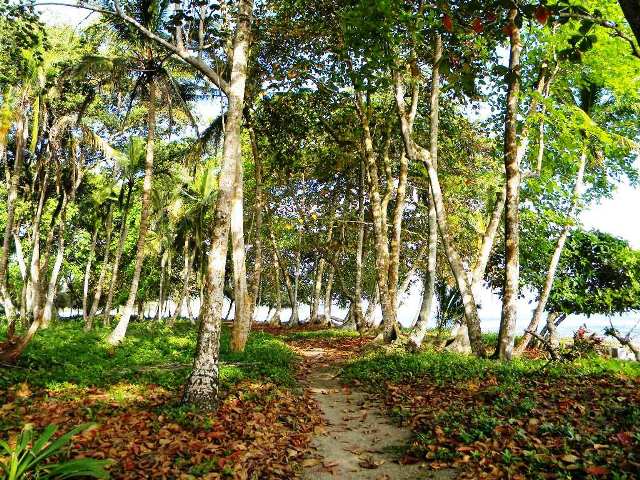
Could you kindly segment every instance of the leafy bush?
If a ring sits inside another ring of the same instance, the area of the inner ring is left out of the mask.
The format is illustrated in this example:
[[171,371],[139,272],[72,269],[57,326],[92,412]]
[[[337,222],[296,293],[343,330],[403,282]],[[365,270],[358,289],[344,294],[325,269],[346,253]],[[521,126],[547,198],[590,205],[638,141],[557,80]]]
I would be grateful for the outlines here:
[[86,458],[57,462],[53,461],[47,462],[51,457],[59,453],[71,440],[73,436],[90,428],[93,424],[85,424],[78,426],[53,440],[52,439],[57,430],[57,425],[48,425],[39,437],[35,437],[31,424],[25,425],[13,446],[4,441],[0,441],[0,449],[7,455],[0,463],[0,468],[4,473],[3,478],[7,480],[17,480],[25,478],[52,479],[61,479],[79,477],[86,477],[104,479],[109,478],[109,473],[104,469],[111,461]]

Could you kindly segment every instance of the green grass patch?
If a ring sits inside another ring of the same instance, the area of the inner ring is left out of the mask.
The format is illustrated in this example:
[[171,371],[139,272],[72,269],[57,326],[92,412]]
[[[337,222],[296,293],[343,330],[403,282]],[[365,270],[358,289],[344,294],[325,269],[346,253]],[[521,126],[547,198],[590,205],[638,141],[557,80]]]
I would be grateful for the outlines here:
[[[88,333],[83,331],[81,323],[74,321],[58,322],[48,329],[40,331],[33,340],[15,366],[0,370],[0,389],[23,382],[53,390],[67,390],[73,387],[113,387],[122,383],[130,383],[142,385],[155,384],[174,390],[184,383],[190,371],[196,344],[196,327],[188,323],[179,323],[171,327],[153,322],[132,323],[122,344],[116,348],[109,346],[104,340],[111,330],[102,328]],[[296,384],[294,375],[296,356],[283,341],[267,333],[255,332],[250,334],[245,353],[232,353],[229,348],[230,330],[224,327],[221,339],[221,361],[220,375],[223,386],[228,386],[246,378],[262,378],[280,385],[291,386]]]
[[[346,380],[357,380],[374,384],[385,381],[398,382],[423,377],[427,377],[439,384],[495,378],[502,383],[511,383],[539,372],[547,362],[543,360],[516,359],[510,362],[503,362],[452,353],[429,350],[413,354],[395,351],[391,353],[383,350],[375,350],[347,364],[341,373]],[[559,378],[566,376],[620,374],[631,377],[640,377],[640,363],[596,357],[580,359],[571,363],[550,364],[545,371],[546,375]]]

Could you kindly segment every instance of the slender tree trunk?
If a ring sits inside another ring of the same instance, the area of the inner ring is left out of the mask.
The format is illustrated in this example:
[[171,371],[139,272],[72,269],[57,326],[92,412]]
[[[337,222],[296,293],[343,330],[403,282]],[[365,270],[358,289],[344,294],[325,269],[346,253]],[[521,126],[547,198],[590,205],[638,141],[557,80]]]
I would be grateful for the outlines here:
[[126,200],[122,215],[122,223],[120,229],[118,243],[111,271],[111,275],[110,284],[104,311],[103,314],[103,324],[105,327],[109,325],[113,299],[116,291],[119,271],[119,266],[128,232],[128,215],[130,206],[133,187],[133,178],[131,178],[129,182]]
[[156,109],[155,102],[156,86],[152,80],[149,84],[149,94],[147,118],[148,127],[145,164],[140,222],[133,276],[128,299],[121,317],[117,325],[110,335],[107,340],[112,345],[117,345],[122,342],[125,336],[135,303],[141,273],[145,254],[144,250],[149,223],[150,205],[150,199],[153,176],[154,146],[155,132]]
[[360,180],[358,202],[358,235],[355,260],[356,266],[354,291],[353,314],[356,329],[360,332],[364,331],[365,327],[362,304],[362,281],[363,259],[363,253],[365,234],[365,197],[364,199],[366,182],[365,175],[365,168],[364,163],[361,159],[360,166]]
[[334,278],[334,274],[335,270],[333,265],[329,265],[328,270],[327,280],[325,285],[324,308],[324,324],[327,326],[332,326],[332,289]]
[[164,285],[166,273],[166,268],[168,253],[169,252],[165,250],[161,255],[160,275],[159,282],[159,288],[158,305],[156,315],[156,321],[160,321],[163,315],[164,295]]
[[269,321],[269,324],[276,326],[280,325],[281,319],[281,314],[282,302],[281,293],[280,270],[278,264],[277,256],[274,249],[274,267],[275,283],[274,281],[275,288],[276,306],[275,311],[273,315]]
[[[563,227],[557,240],[555,248],[551,258],[543,287],[537,305],[530,322],[526,330],[531,331],[536,331],[541,320],[551,292],[557,269],[563,249],[571,229],[571,225],[567,222]],[[587,158],[586,151],[583,150],[581,155],[573,193],[572,203],[568,215],[571,219],[578,207],[583,187],[583,181]],[[526,332],[514,351],[514,355],[521,355],[527,347],[531,339],[531,335]]]
[[47,290],[46,299],[42,316],[42,327],[48,326],[52,319],[53,306],[56,293],[59,274],[61,269],[64,256],[65,244],[65,238],[66,216],[63,211],[58,231],[59,233],[58,249],[53,268],[51,273]]
[[[15,310],[8,291],[7,282],[7,275],[10,245],[14,225],[16,204],[18,196],[18,189],[23,160],[25,135],[25,118],[21,107],[16,124],[15,142],[16,144],[16,152],[14,162],[14,166],[8,186],[7,203],[7,212],[2,250],[0,254],[0,299],[3,303],[6,319],[10,326],[15,322]],[[24,98],[20,101],[24,103]]]
[[240,0],[235,38],[233,42],[233,49],[230,84],[228,94],[228,110],[224,144],[222,168],[219,179],[219,187],[215,214],[211,236],[209,258],[207,270],[207,307],[200,324],[193,369],[184,391],[183,402],[197,405],[204,409],[212,409],[217,406],[219,386],[218,363],[225,266],[230,220],[230,209],[236,166],[241,160],[241,132],[251,24],[253,4],[252,0]]
[[[380,194],[378,168],[375,155],[366,106],[362,94],[356,93],[356,108],[363,131],[363,151],[369,186],[369,194],[373,224],[377,280],[380,292],[380,301],[383,313],[384,339],[390,338],[396,327],[396,311],[390,293],[389,277],[390,265],[388,242],[384,219],[386,215],[382,206],[383,202]],[[393,285],[394,295],[398,285]]]
[[89,285],[90,281],[92,263],[94,258],[97,239],[98,229],[97,225],[95,225],[93,233],[88,257],[86,265],[84,278],[83,285],[83,295],[82,304],[83,318],[85,325],[85,329],[87,329],[89,313],[88,308]]
[[521,50],[520,31],[516,24],[518,12],[517,8],[511,8],[509,15],[510,39],[510,55],[506,114],[505,123],[504,158],[505,162],[506,184],[505,211],[505,279],[503,291],[502,316],[500,326],[498,345],[495,356],[502,360],[510,360],[513,352],[515,328],[517,319],[517,305],[519,289],[519,210],[520,170],[519,160],[517,154],[517,126],[518,100],[520,88],[520,56]]
[[189,288],[189,282],[191,275],[192,263],[196,252],[189,252],[190,235],[185,235],[183,250],[184,265],[183,266],[183,279],[182,286],[173,315],[170,320],[170,325],[173,325],[176,321],[182,310],[183,301],[187,296]]
[[[429,320],[431,315],[432,305],[435,289],[437,258],[438,229],[436,212],[434,201],[428,200],[428,224],[429,228],[427,270],[424,277],[424,286],[420,311],[418,320],[410,336],[410,343],[414,348],[418,348],[422,345],[427,329]],[[441,36],[437,34],[434,41],[434,52],[430,101],[430,155],[433,168],[437,171],[438,159],[439,110],[439,93],[440,89],[439,68],[442,57],[442,45]]]
[[249,132],[251,143],[254,162],[255,198],[254,214],[255,216],[255,234],[254,247],[255,251],[254,264],[254,270],[250,285],[250,307],[249,318],[253,320],[255,310],[259,304],[259,296],[261,283],[262,265],[262,226],[264,203],[264,196],[262,182],[263,173],[262,172],[262,160],[260,154],[254,129],[250,127]]
[[37,209],[33,225],[32,238],[32,252],[30,264],[30,274],[31,286],[27,293],[28,306],[27,310],[32,313],[34,321],[39,315],[40,308],[39,305],[40,277],[40,236],[41,222],[46,195],[47,187],[48,171],[44,176]]
[[245,257],[243,201],[243,161],[238,161],[236,167],[236,174],[231,209],[231,219],[230,224],[232,249],[235,308],[235,316],[230,345],[231,351],[238,352],[244,351],[251,326],[251,300],[248,292]]
[[365,313],[365,324],[367,328],[373,328],[375,321],[375,312],[380,300],[379,289],[376,283],[374,287],[374,292],[372,292],[373,297],[370,300],[368,304],[367,309]]
[[320,257],[317,262],[315,270],[314,279],[312,298],[309,321],[312,323],[318,323],[318,310],[320,302],[320,298],[322,287],[322,279],[324,272],[325,263],[324,259]]
[[[322,292],[322,282],[326,265],[326,261],[323,257],[319,257],[316,277],[314,285],[313,300],[312,299],[311,317],[312,321],[321,323],[319,312],[318,314]],[[329,223],[326,243],[329,248],[332,241],[334,218],[332,217]]]
[[98,311],[104,285],[106,273],[108,269],[109,263],[112,228],[113,205],[110,205],[109,212],[108,212],[105,226],[106,230],[105,249],[103,261],[99,277],[97,281],[92,303],[88,318],[85,324],[85,330],[88,331],[92,329],[93,321]]

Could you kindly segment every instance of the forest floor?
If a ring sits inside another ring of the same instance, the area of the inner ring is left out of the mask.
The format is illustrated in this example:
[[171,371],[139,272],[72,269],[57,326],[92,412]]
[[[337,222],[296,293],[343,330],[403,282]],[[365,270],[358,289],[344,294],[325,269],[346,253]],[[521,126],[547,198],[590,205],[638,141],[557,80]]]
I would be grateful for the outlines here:
[[125,342],[115,350],[103,341],[109,330],[85,333],[76,321],[60,323],[38,334],[16,366],[0,366],[0,439],[14,438],[25,423],[32,423],[37,431],[54,422],[63,432],[82,422],[93,422],[96,426],[77,437],[63,455],[70,458],[89,457],[113,460],[110,470],[113,478],[221,479],[284,478],[330,479],[510,478],[633,479],[640,469],[640,364],[591,357],[549,367],[544,360],[523,359],[509,363],[482,360],[428,349],[412,355],[399,347],[381,346],[350,331],[256,326],[243,354],[229,352],[229,329],[224,328],[221,346],[221,401],[218,411],[208,414],[178,403],[195,347],[195,328],[187,323],[169,327],[150,322],[132,324]]

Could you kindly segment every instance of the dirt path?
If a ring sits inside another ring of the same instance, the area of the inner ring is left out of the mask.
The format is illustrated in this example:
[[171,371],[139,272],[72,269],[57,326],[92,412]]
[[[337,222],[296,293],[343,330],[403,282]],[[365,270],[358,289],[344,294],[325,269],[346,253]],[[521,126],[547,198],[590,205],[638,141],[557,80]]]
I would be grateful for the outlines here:
[[305,381],[322,411],[327,424],[314,440],[315,455],[306,461],[303,478],[317,480],[330,479],[394,480],[413,479],[450,479],[455,477],[451,471],[435,472],[427,469],[424,464],[401,465],[397,461],[403,449],[411,439],[411,431],[395,426],[387,417],[382,414],[379,407],[366,393],[342,386],[336,377],[339,371],[339,364],[321,361],[326,352],[320,349],[306,349],[300,352],[314,364],[308,372]]

